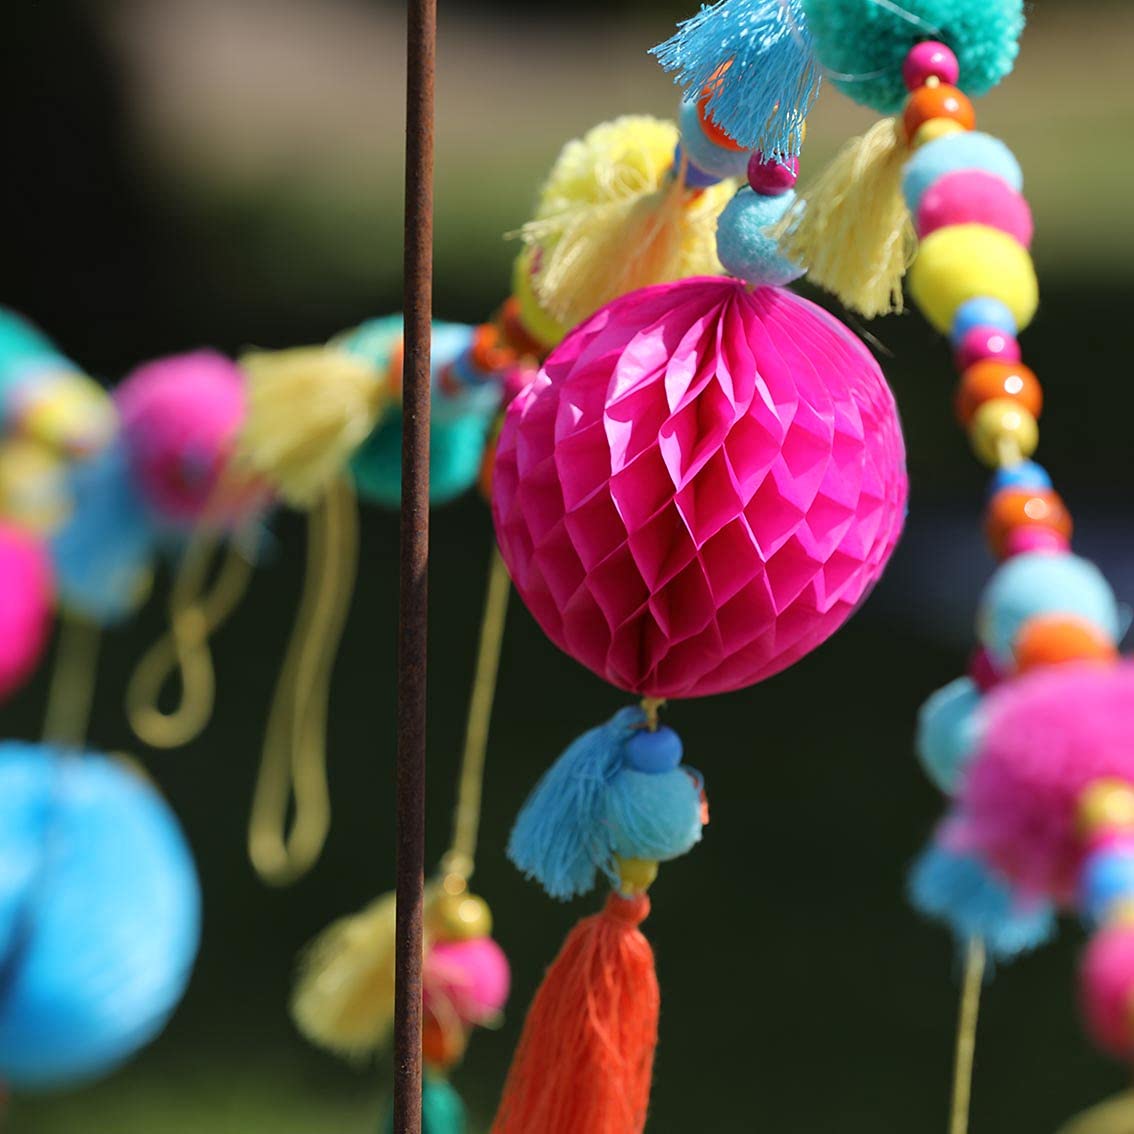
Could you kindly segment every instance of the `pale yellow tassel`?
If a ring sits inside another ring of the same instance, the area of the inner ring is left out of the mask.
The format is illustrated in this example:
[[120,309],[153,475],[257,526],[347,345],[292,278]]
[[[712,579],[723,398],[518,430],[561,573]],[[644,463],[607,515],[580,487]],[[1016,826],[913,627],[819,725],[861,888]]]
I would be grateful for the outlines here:
[[1060,1134],[1134,1134],[1134,1091],[1128,1091],[1077,1117],[1060,1130]]
[[674,170],[672,158],[679,134],[674,124],[636,115],[603,124],[565,146],[542,192],[536,217],[521,230],[529,250],[525,260],[533,293],[544,313],[565,329],[578,324],[606,303],[637,288],[698,275],[722,274],[714,239],[718,216],[736,190],[736,181],[727,181],[700,192],[686,186],[682,170]]
[[387,394],[381,373],[366,361],[331,346],[292,349],[278,352],[253,352],[240,359],[248,381],[248,414],[237,444],[236,463],[265,478],[285,501],[297,507],[308,507],[321,496],[374,427]]
[[902,281],[916,253],[917,237],[901,190],[902,173],[909,151],[900,121],[884,118],[864,136],[849,143],[787,215],[777,232],[784,254],[806,267],[812,282],[836,295],[845,306],[869,318],[903,310]]

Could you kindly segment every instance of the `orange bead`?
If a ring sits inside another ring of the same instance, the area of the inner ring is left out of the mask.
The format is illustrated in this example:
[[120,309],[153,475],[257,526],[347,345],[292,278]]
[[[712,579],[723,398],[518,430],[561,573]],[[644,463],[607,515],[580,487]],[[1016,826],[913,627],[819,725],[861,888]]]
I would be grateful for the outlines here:
[[956,122],[965,130],[972,131],[976,125],[975,110],[970,100],[956,87],[945,84],[921,88],[912,94],[907,104],[904,115],[904,123],[907,140],[912,143],[920,128],[926,123],[935,119],[946,119]]
[[698,102],[698,117],[705,136],[718,147],[735,152],[739,152],[745,149],[727,134],[713,119],[708,109],[708,102],[719,86],[723,76],[731,66],[731,60],[720,66],[713,74],[703,89]]
[[1022,364],[986,359],[971,365],[963,374],[956,396],[956,412],[961,424],[967,427],[981,405],[993,399],[1006,398],[1016,402],[1038,419],[1043,407],[1043,391],[1038,379],[1030,368]]
[[1070,540],[1073,530],[1072,518],[1060,497],[1055,492],[1021,489],[1010,489],[998,493],[991,501],[986,518],[986,536],[995,555],[1002,556],[1008,536],[1016,529],[1024,526],[1044,527],[1057,533],[1066,540]]
[[1015,644],[1014,652],[1018,670],[1022,673],[1048,666],[1080,661],[1115,661],[1118,656],[1117,648],[1101,630],[1085,620],[1064,615],[1050,615],[1030,619],[1022,628]]

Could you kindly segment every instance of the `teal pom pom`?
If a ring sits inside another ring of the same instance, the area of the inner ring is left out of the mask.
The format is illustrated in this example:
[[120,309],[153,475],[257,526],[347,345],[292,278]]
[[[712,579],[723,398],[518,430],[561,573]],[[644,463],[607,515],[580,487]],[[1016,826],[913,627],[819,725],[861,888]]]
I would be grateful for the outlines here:
[[[447,1080],[434,1076],[427,1075],[423,1082],[422,1107],[422,1134],[465,1134],[467,1127],[467,1116],[465,1107],[459,1095]],[[394,1125],[392,1112],[387,1118],[383,1128],[385,1134],[393,1134]]]
[[389,367],[395,351],[402,344],[404,336],[404,321],[401,314],[394,314],[369,320],[336,338],[331,344],[353,356],[363,359],[380,371],[384,371]]
[[956,54],[960,65],[960,88],[973,97],[984,95],[1013,70],[1025,21],[1022,0],[902,0],[898,3],[883,3],[878,0],[801,0],[814,48],[824,69],[835,85],[852,99],[883,114],[898,113],[908,97],[901,69],[908,53],[917,43],[928,39],[942,42]]
[[696,101],[683,100],[679,114],[679,125],[681,133],[681,147],[693,166],[702,173],[711,175],[718,180],[745,177],[749,158],[749,151],[724,149],[705,135],[701,125]]
[[932,844],[914,864],[909,881],[909,897],[913,907],[928,918],[947,925],[962,948],[974,937],[980,937],[992,958],[1006,962],[1048,943],[1057,931],[1054,910],[1047,902],[1021,899],[1007,883],[991,872],[979,859]]
[[146,781],[116,762],[94,755],[63,754],[44,745],[0,744],[0,826],[4,866],[0,884],[0,1081],[18,1089],[56,1088],[78,1084],[114,1069],[159,1033],[184,993],[199,944],[200,894],[194,865],[183,835],[166,803]]
[[[12,310],[0,307],[0,398],[6,398],[9,390],[20,383],[31,373],[55,369],[74,370],[73,366],[60,356],[54,345],[32,323]],[[5,405],[4,410],[12,408]]]
[[983,643],[995,660],[1003,666],[1011,664],[1015,641],[1025,622],[1034,617],[1044,615],[1062,615],[1084,619],[1118,644],[1125,630],[1123,613],[1107,580],[1094,564],[1077,556],[1037,552],[1017,556],[1002,565],[993,576],[982,597],[978,619],[978,630]]
[[946,794],[953,795],[957,790],[961,774],[972,755],[980,736],[979,709],[983,699],[980,691],[971,678],[958,679],[932,695],[922,707],[919,714],[916,747],[919,760],[930,779]]
[[665,862],[686,854],[700,841],[702,835],[700,783],[683,768],[660,773],[638,772],[625,767],[614,779],[607,794],[606,817],[610,833],[610,849],[621,858]]
[[719,260],[730,274],[753,285],[783,286],[804,276],[804,269],[783,254],[776,239],[770,231],[783,217],[797,198],[793,190],[776,196],[761,196],[746,186],[738,192],[719,217],[717,235]]
[[526,876],[539,882],[551,897],[564,900],[583,894],[593,889],[599,869],[610,873],[612,851],[606,817],[608,789],[623,766],[623,748],[634,732],[643,725],[645,718],[641,708],[623,708],[609,721],[575,740],[541,779],[522,808],[509,839],[507,856]]
[[1019,193],[1023,187],[1023,173],[1015,156],[1003,142],[989,135],[978,132],[962,132],[947,135],[921,146],[906,165],[903,176],[903,193],[910,212],[916,216],[925,193],[941,178],[953,172],[976,170],[1001,178]]
[[[800,0],[720,0],[681,24],[674,36],[651,51],[695,101],[712,80],[714,90],[707,107],[711,117],[738,145],[750,150],[760,149],[770,158],[781,159],[801,152],[804,121],[819,92],[820,77]],[[727,63],[728,71],[718,79],[717,74]]]

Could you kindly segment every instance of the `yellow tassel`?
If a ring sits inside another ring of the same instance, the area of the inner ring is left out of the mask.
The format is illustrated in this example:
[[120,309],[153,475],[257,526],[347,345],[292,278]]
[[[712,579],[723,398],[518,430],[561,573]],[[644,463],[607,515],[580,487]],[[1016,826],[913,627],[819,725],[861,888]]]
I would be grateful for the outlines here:
[[883,119],[864,136],[849,143],[787,215],[777,232],[784,254],[807,267],[811,281],[836,295],[846,307],[870,318],[903,310],[902,280],[916,253],[916,235],[901,189],[903,165],[910,154],[898,119]]
[[637,288],[698,275],[722,274],[715,247],[716,219],[735,191],[737,182],[728,180],[703,191],[690,189],[672,163],[679,132],[674,124],[643,116],[627,116],[599,126],[565,146],[541,194],[536,217],[523,228],[522,235],[529,249],[525,263],[534,295],[546,316],[566,329],[578,324],[606,303]]
[[1060,1134],[1131,1134],[1134,1130],[1134,1091],[1128,1091],[1104,1103],[1073,1120],[1060,1130]]
[[380,372],[366,361],[330,346],[292,349],[278,352],[252,352],[240,360],[248,380],[248,415],[237,445],[236,461],[268,481],[286,502],[305,508],[319,498],[374,427],[387,392]]

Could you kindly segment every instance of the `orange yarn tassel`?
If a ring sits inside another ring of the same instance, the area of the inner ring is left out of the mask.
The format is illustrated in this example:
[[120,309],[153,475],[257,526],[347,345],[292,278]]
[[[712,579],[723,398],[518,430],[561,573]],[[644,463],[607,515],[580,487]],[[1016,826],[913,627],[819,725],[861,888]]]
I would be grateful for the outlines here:
[[491,1134],[639,1134],[645,1127],[657,1034],[660,998],[651,946],[637,927],[649,915],[650,903],[646,895],[624,898],[614,892],[601,913],[584,919],[575,927],[548,972],[530,1008]]

